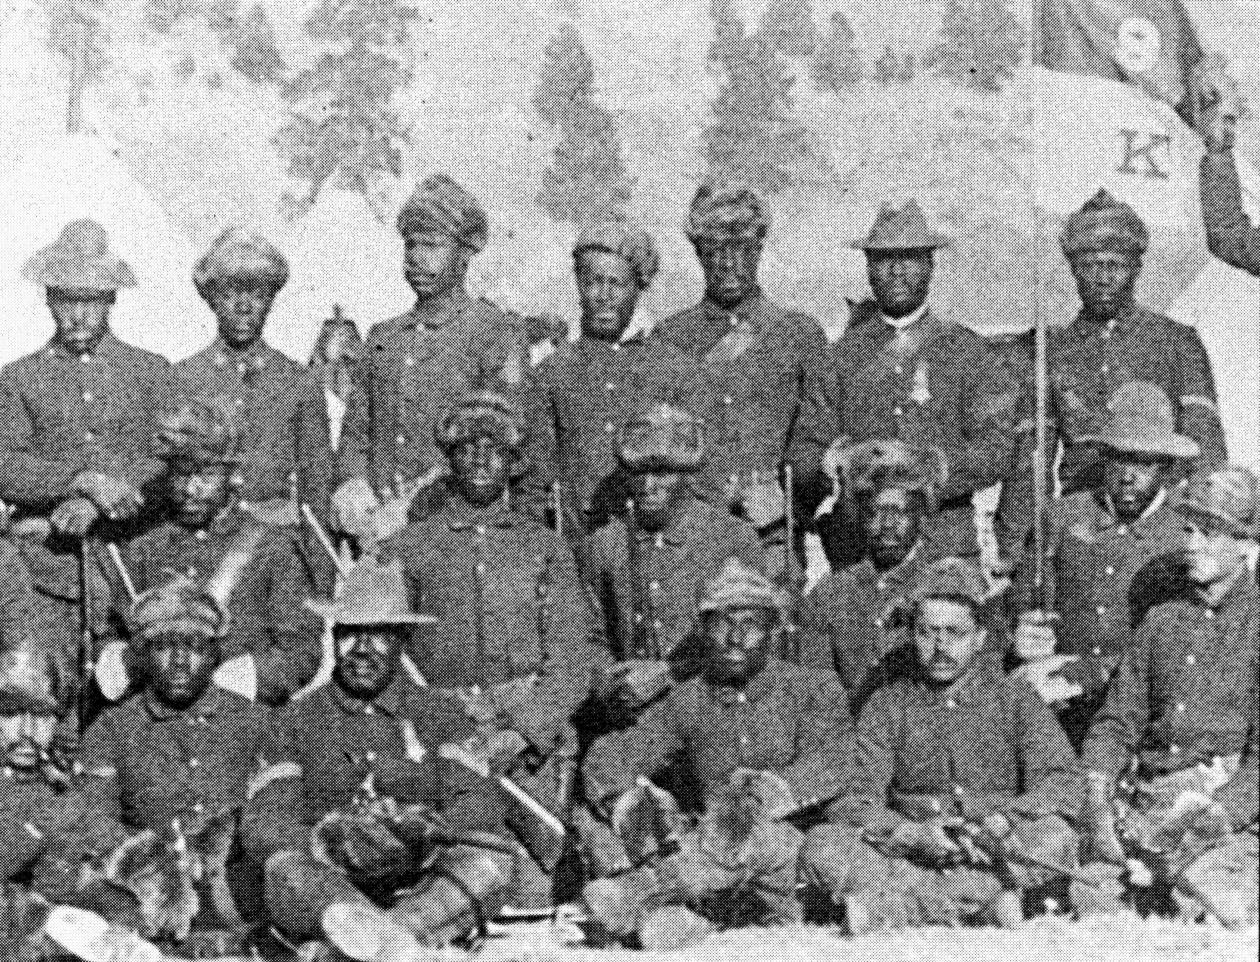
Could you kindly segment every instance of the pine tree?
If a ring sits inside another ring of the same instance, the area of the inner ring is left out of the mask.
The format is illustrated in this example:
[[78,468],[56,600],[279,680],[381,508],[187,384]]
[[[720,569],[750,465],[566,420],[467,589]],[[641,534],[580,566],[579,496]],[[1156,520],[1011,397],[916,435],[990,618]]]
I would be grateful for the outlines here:
[[541,121],[559,134],[551,165],[544,171],[536,201],[557,222],[579,224],[623,217],[633,185],[625,166],[615,116],[594,100],[595,69],[574,25],[565,22],[547,46],[532,103]]
[[66,126],[69,133],[77,133],[82,129],[83,119],[82,99],[87,87],[97,79],[110,64],[107,46],[109,37],[105,24],[106,13],[104,0],[43,0],[48,22],[47,46],[56,57],[65,63],[69,79]]
[[907,54],[904,61],[904,66],[900,71],[897,79],[900,84],[908,84],[913,81],[917,73],[918,63],[914,54]]
[[879,59],[874,63],[873,72],[873,77],[876,83],[882,86],[891,86],[896,80],[900,65],[898,58],[890,45],[885,45]]
[[763,12],[759,31],[770,48],[780,55],[795,60],[807,59],[813,55],[818,45],[818,32],[813,17],[812,0],[768,0]]
[[293,214],[309,209],[329,181],[340,188],[360,192],[371,201],[377,200],[383,180],[402,176],[402,148],[411,141],[411,129],[392,105],[394,94],[412,80],[416,57],[409,27],[418,10],[409,0],[319,0],[304,26],[305,32],[321,49],[313,65],[297,72],[284,87],[283,94],[290,107],[290,119],[273,137],[291,176],[310,185],[303,197],[285,197]]
[[232,66],[255,84],[279,86],[285,82],[288,70],[279,49],[274,28],[262,4],[256,3],[244,17],[233,16],[211,24],[219,34],[221,40],[232,53]]
[[856,36],[849,21],[842,12],[834,12],[831,18],[830,32],[819,44],[811,64],[811,76],[818,91],[832,93],[841,93],[858,85],[862,81],[863,69],[856,41]]
[[939,42],[929,50],[929,57],[937,73],[967,87],[987,92],[999,92],[1004,82],[1012,77],[1023,57],[1025,34],[1021,21],[1013,11],[1008,0],[948,0],[942,19]]

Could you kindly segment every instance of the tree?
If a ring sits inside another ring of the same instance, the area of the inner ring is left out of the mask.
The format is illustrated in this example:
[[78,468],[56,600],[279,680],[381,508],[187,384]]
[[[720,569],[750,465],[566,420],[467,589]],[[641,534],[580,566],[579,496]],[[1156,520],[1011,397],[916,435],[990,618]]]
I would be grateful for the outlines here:
[[900,71],[897,78],[898,82],[902,84],[908,84],[912,82],[916,76],[918,64],[914,54],[907,54],[904,61],[904,66]]
[[580,224],[621,217],[630,198],[632,183],[625,166],[616,120],[608,110],[596,102],[594,94],[595,74],[593,64],[574,25],[564,22],[546,48],[532,103],[542,123],[557,130],[558,138],[551,165],[545,170],[536,200],[556,222]]
[[967,87],[988,92],[999,92],[1004,82],[1013,76],[1023,57],[1025,32],[1021,21],[1011,8],[1009,0],[948,0],[942,19],[939,42],[928,51],[928,58],[937,73]]
[[45,0],[44,6],[48,21],[47,46],[54,55],[66,63],[69,76],[66,122],[67,132],[76,133],[83,128],[83,97],[87,87],[103,73],[111,62],[107,51],[108,33],[105,26],[105,12],[104,0]]
[[830,33],[819,43],[811,64],[811,76],[818,91],[832,93],[841,93],[858,85],[862,81],[863,69],[856,41],[856,36],[848,20],[842,12],[834,12],[831,18]]
[[224,45],[233,53],[232,66],[254,83],[261,85],[282,86],[289,71],[279,50],[274,28],[263,6],[257,2],[244,17],[233,16],[219,20],[210,20],[210,26],[215,29]]
[[890,45],[885,45],[880,56],[873,66],[873,79],[882,86],[889,86],[895,82],[899,71],[900,65],[899,59]]
[[812,0],[768,0],[763,12],[759,31],[768,45],[775,53],[793,60],[803,60],[812,56],[818,44],[818,32],[813,17]]
[[330,181],[337,187],[362,193],[370,202],[378,201],[383,180],[402,175],[402,148],[411,141],[411,128],[392,105],[395,93],[413,79],[416,53],[409,28],[418,10],[409,0],[318,0],[303,29],[321,50],[312,65],[297,72],[284,86],[283,95],[290,107],[290,119],[273,138],[291,177],[309,183],[304,196],[285,195],[291,213],[300,213],[313,205],[321,189]]

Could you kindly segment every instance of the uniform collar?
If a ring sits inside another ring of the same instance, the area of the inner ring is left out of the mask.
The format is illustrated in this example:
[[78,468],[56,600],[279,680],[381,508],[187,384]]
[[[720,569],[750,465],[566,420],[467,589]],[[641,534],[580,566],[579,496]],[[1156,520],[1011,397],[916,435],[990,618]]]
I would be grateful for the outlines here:
[[348,715],[355,716],[378,714],[391,718],[403,717],[406,700],[407,685],[404,666],[400,664],[396,668],[394,677],[389,687],[369,703],[355,698],[345,691],[335,679],[329,680],[330,699]]
[[863,581],[869,581],[879,585],[881,592],[891,586],[907,584],[914,580],[921,567],[918,560],[921,544],[920,540],[912,549],[902,562],[892,568],[882,572],[875,568],[869,557],[864,557],[858,567],[856,572]]
[[681,547],[693,540],[701,527],[702,516],[704,512],[704,504],[688,489],[675,507],[667,528],[659,532],[653,532],[638,528],[637,535],[640,541],[650,541],[658,539],[672,547]]
[[781,686],[786,667],[785,663],[771,656],[762,672],[748,681],[743,688],[713,683],[701,676],[701,682],[714,700],[723,705],[742,703],[756,704]]
[[121,355],[124,346],[113,333],[112,329],[107,329],[103,336],[93,351],[82,355],[68,351],[54,338],[50,340],[45,350],[46,355],[55,359],[63,361],[70,361],[88,364],[99,361],[116,359]]
[[436,330],[443,328],[453,319],[464,312],[471,300],[471,296],[462,286],[436,301],[417,302],[403,318],[404,326]]
[[155,697],[150,689],[146,688],[141,696],[145,708],[152,719],[159,723],[178,718],[214,717],[221,709],[224,691],[212,682],[194,704],[184,709],[177,709],[164,704]]
[[925,320],[929,312],[929,304],[925,301],[919,308],[904,317],[898,318],[891,318],[881,312],[879,315],[884,324],[895,332],[900,333]]
[[198,529],[189,529],[179,524],[175,521],[170,521],[176,536],[192,538],[221,537],[233,535],[241,528],[244,518],[237,502],[231,502],[226,507],[215,515],[206,526]]
[[243,365],[256,371],[261,371],[275,352],[261,337],[243,351],[237,351],[226,344],[221,338],[217,339],[212,346],[212,361],[216,367],[225,367],[232,365],[239,367]]
[[[1238,614],[1245,615],[1256,610],[1260,602],[1260,590],[1257,586],[1255,570],[1248,564],[1244,568],[1237,580],[1210,610],[1220,617],[1226,618]],[[1192,587],[1188,594],[1192,603],[1201,608],[1210,608]]]
[[1082,308],[1067,329],[1076,334],[1079,339],[1086,340],[1097,336],[1106,331],[1125,330],[1130,327],[1142,316],[1143,312],[1135,302],[1112,319],[1108,321],[1099,321],[1090,316]]
[[501,498],[496,500],[494,504],[486,508],[476,508],[459,495],[451,493],[442,511],[446,518],[446,522],[451,531],[465,531],[480,527],[512,528],[520,518],[511,507]]
[[1152,527],[1164,516],[1160,513],[1167,501],[1168,495],[1167,489],[1163,488],[1135,521],[1122,523],[1115,512],[1109,496],[1100,490],[1095,496],[1095,501],[1099,508],[1099,528],[1103,530],[1125,527],[1137,536]]
[[704,315],[711,319],[721,319],[733,327],[740,322],[747,322],[755,325],[761,314],[765,301],[762,289],[758,286],[732,310],[722,307],[706,296],[701,305]]
[[963,675],[947,688],[939,689],[927,682],[920,673],[916,673],[916,683],[922,690],[931,694],[935,700],[965,704],[975,703],[982,700],[1002,684],[1003,676],[1002,666],[999,659],[992,654],[982,650],[974,659]]
[[615,354],[628,347],[644,344],[644,332],[640,330],[628,334],[624,332],[622,337],[616,341],[609,341],[599,338],[583,334],[579,336],[574,345],[585,354]]

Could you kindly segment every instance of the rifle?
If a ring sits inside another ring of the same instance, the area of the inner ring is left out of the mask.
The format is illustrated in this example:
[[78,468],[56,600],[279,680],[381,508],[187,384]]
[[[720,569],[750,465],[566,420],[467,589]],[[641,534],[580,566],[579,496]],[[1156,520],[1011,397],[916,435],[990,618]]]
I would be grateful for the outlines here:
[[[794,499],[795,495],[794,472],[790,463],[783,466],[784,514],[785,529],[784,568],[785,589],[795,598],[797,585],[796,574],[797,563],[796,550],[796,523]],[[794,620],[788,624],[784,625],[782,651],[784,659],[795,664],[800,659],[800,640]]]
[[78,680],[75,697],[74,711],[79,735],[83,734],[88,724],[86,692],[93,673],[93,657],[94,639],[91,621],[90,577],[88,559],[88,537],[86,533],[77,544],[77,565],[80,588],[78,610],[80,632],[76,657],[76,665]]

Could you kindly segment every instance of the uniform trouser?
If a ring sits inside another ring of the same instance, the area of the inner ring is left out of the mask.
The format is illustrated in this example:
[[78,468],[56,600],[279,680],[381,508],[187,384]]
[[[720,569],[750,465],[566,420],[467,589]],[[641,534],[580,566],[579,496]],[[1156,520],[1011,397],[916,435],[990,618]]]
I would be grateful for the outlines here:
[[[1214,905],[1228,920],[1238,925],[1254,925],[1260,918],[1260,842],[1255,825],[1248,829],[1225,838],[1194,861],[1186,871],[1186,878],[1211,899]],[[1203,905],[1180,891],[1174,891],[1182,916],[1192,919],[1202,918],[1204,912]]]
[[[849,825],[818,825],[807,832],[801,855],[802,882],[827,894],[837,905],[849,898],[863,903],[880,927],[889,928],[935,924],[954,925],[982,919],[1004,888],[1000,880],[989,869],[964,866],[953,868],[932,868],[881,852],[863,839],[861,832]],[[1076,834],[1064,820],[1054,815],[1016,825],[1016,837],[1025,850],[1053,863],[1068,865],[1078,843]],[[1050,880],[1043,874],[1029,872],[1021,880],[1026,888],[1042,885]]]

